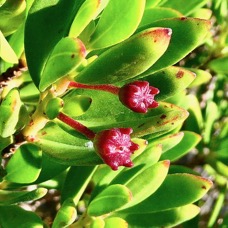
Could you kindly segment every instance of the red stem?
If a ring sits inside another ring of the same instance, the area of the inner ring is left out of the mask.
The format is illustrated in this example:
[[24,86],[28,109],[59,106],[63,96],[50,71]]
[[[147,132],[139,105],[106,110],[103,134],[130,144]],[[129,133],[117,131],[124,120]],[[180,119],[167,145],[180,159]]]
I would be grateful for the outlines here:
[[56,117],[60,120],[77,131],[86,136],[88,139],[93,140],[95,136],[95,133],[91,130],[82,124],[68,116],[61,112],[60,112],[58,116]]
[[116,86],[109,84],[93,85],[84,84],[72,81],[69,83],[69,87],[78,88],[88,89],[95,90],[99,90],[109,92],[113,94],[118,95],[119,91],[120,88]]

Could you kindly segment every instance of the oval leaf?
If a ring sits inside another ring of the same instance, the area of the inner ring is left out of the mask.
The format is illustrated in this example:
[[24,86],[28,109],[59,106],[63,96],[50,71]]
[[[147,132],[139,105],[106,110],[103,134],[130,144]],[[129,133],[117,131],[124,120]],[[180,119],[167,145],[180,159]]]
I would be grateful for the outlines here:
[[18,59],[14,51],[9,44],[5,38],[1,31],[0,32],[0,58],[1,58],[5,61],[9,63],[18,63]]
[[69,36],[74,37],[78,37],[81,33],[92,20],[95,19],[95,18],[101,10],[105,7],[109,0],[86,0],[82,5],[76,15],[71,25],[70,31],[69,32]]
[[84,45],[79,39],[69,38],[71,37],[66,37],[62,39],[61,39],[55,47],[53,51],[48,59],[46,64],[43,70],[39,87],[41,91],[44,91],[47,87],[72,71],[83,61],[86,54],[86,50]]
[[16,130],[16,126],[18,122],[19,118],[20,111],[22,104],[19,93],[17,89],[12,89],[3,100],[1,104],[0,105],[0,134],[3,138],[8,137],[13,134],[14,134]]
[[139,203],[148,197],[156,191],[160,186],[164,180],[168,172],[170,162],[168,161],[161,161],[138,173],[139,174],[126,183],[126,187],[129,188],[132,193],[133,198],[132,199],[129,203],[124,206],[124,208],[132,206]]
[[126,221],[120,218],[116,217],[110,217],[112,218],[108,218],[104,220],[105,222],[105,224],[104,228],[111,228],[115,227],[124,228],[128,228],[128,225]]
[[34,82],[37,87],[39,87],[39,84],[43,70],[49,57],[57,43],[64,37],[65,37],[68,32],[73,19],[73,15],[75,15],[82,4],[85,0],[75,1],[67,1],[55,0],[53,1],[35,1],[30,9],[26,20],[25,27],[25,52],[27,60],[29,71]]
[[67,227],[72,224],[75,220],[77,216],[77,211],[76,211],[74,203],[72,199],[68,199],[64,201],[64,202],[58,211],[56,216],[53,222],[53,223],[52,227],[55,228],[59,228],[59,227],[63,228]]
[[187,18],[184,17],[180,18],[175,18],[167,19],[156,21],[150,24],[139,29],[140,31],[146,28],[151,27],[158,27],[156,26],[170,28],[172,29],[172,38],[165,54],[151,67],[147,71],[142,74],[144,75],[148,75],[154,72],[174,64],[178,62],[203,42],[206,36],[208,35],[211,25],[210,21],[201,19],[193,18]]
[[[90,147],[90,144],[87,139],[82,138],[80,134],[75,133],[76,135],[74,136],[68,133],[61,128],[57,125],[53,123],[50,123],[45,126],[45,128],[40,131],[38,135],[38,140],[34,143],[39,146],[42,150],[49,158],[54,160],[55,162],[67,165],[94,165],[103,163],[96,153],[95,153],[94,149]],[[58,135],[58,137],[55,136]]]
[[166,50],[169,44],[169,41],[171,37],[171,30],[164,28],[152,28],[139,33],[133,36],[127,40],[111,48],[103,53],[76,76],[76,81],[89,84],[97,84],[110,83],[110,84],[126,80],[134,77],[148,69],[151,65],[155,63]]
[[131,200],[131,193],[128,188],[122,185],[111,185],[106,188],[92,200],[88,207],[88,214],[92,216],[98,216],[106,214],[114,211],[118,209],[127,203]]
[[7,174],[5,177],[6,180],[11,182],[23,184],[28,183],[35,181],[38,177],[40,173],[41,169],[42,157],[42,153],[40,149],[34,145],[32,144],[25,144],[18,148],[10,159],[8,165],[7,163],[6,170]]
[[[118,43],[126,39],[134,33],[138,26],[142,17],[145,5],[145,0],[124,0],[126,1],[118,0],[110,1],[104,10],[98,23],[96,28],[89,41],[89,48],[94,49],[98,49],[107,47]],[[127,26],[125,26],[126,24],[127,22]]]
[[16,191],[0,190],[0,205],[8,205],[17,203],[27,201],[36,200],[43,197],[47,192],[47,189],[43,188],[38,188],[38,189],[31,191]]
[[202,137],[199,135],[193,132],[184,131],[184,136],[180,143],[178,144],[174,147],[168,150],[164,153],[162,154],[161,159],[168,159],[172,161],[174,161],[181,157],[187,153],[191,150],[198,144]]
[[33,212],[24,210],[18,206],[3,206],[5,207],[0,207],[0,212],[1,216],[0,217],[0,226],[3,227],[18,227],[18,226],[23,224],[23,227],[27,227],[42,228],[44,227],[44,225],[40,217],[39,217]]
[[151,213],[141,213],[138,211],[137,213],[129,214],[114,213],[113,217],[114,216],[117,216],[122,218],[127,221],[130,227],[140,227],[144,228],[151,227],[173,227],[186,221],[191,219],[197,215],[200,211],[200,208],[194,205],[187,205],[185,206],[176,208],[169,210],[159,212]]
[[162,184],[157,190],[156,192],[140,203],[134,206],[121,211],[122,213],[126,213],[130,214],[139,212],[143,214],[148,213],[162,211],[182,206],[195,202],[204,196],[207,192],[212,186],[212,182],[210,180],[197,176],[189,174],[184,173],[182,174],[174,174],[168,175]]
[[158,72],[153,74],[146,77],[140,78],[140,79],[148,81],[152,87],[153,86],[159,88],[160,92],[157,96],[156,94],[156,100],[164,100],[179,93],[189,86],[191,82],[195,79],[195,74],[190,71],[183,69],[183,68],[171,66]]

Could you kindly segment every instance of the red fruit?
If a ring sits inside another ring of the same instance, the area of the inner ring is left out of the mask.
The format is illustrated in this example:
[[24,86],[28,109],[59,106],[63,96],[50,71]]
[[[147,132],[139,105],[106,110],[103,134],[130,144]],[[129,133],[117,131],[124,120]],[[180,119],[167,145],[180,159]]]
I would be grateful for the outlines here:
[[131,154],[134,153],[135,150],[139,149],[139,145],[131,141],[130,134],[134,131],[130,128],[113,128],[113,129],[101,131],[102,132],[97,133],[94,139],[94,146],[95,150],[105,163],[110,166],[113,170],[117,170],[119,166],[124,166],[129,167],[133,166],[133,164],[130,158]]
[[120,88],[119,93],[119,100],[127,107],[133,111],[141,113],[146,113],[148,110],[148,108],[156,108],[159,104],[154,100],[154,96],[160,92],[157,88],[148,85],[150,84],[146,81],[136,81],[131,83],[130,83]]

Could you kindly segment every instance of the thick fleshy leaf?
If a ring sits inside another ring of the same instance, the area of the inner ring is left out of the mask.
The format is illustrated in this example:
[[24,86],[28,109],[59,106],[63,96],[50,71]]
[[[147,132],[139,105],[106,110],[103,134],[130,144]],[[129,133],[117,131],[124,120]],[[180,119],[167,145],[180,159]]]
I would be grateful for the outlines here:
[[[50,123],[45,126],[45,128],[40,131],[38,135],[38,140],[34,143],[39,146],[46,155],[47,155],[52,159],[57,162],[68,165],[92,165],[101,164],[102,162],[101,160],[95,152],[89,141],[79,134],[75,133],[75,135],[70,134],[54,123]],[[58,137],[55,136],[58,135]]]
[[211,61],[210,61],[208,65],[210,69],[211,69],[217,73],[228,74],[228,68],[227,70],[228,60],[228,56],[226,56],[224,57],[215,59]]
[[18,63],[18,59],[15,53],[5,38],[0,29],[0,58],[1,58],[5,61],[9,63]]
[[42,155],[42,164],[41,171],[39,176],[33,184],[36,184],[41,183],[54,178],[68,168],[68,166],[66,165],[61,164],[56,162],[51,159],[44,153]]
[[177,145],[183,138],[184,134],[183,132],[179,132],[174,134],[173,134],[160,138],[153,140],[154,139],[150,140],[149,139],[149,144],[153,144],[152,145],[159,143],[162,147],[162,153],[163,153]]
[[146,148],[140,155],[133,159],[134,166],[139,165],[145,164],[146,166],[155,164],[160,158],[163,148],[159,141],[159,144],[154,145],[156,144],[148,143],[148,144]]
[[131,193],[128,188],[123,185],[119,185],[117,184],[115,185],[111,185],[106,188],[92,200],[88,207],[88,214],[91,216],[98,216],[106,214],[114,211],[118,209],[127,203],[131,200]]
[[121,228],[128,228],[128,225],[126,221],[120,218],[116,217],[112,217],[110,218],[106,218],[105,220],[105,224],[104,228],[112,228],[116,227]]
[[88,48],[91,49],[98,49],[107,47],[118,43],[126,39],[134,33],[138,26],[142,17],[144,10],[146,0],[124,0],[126,1],[118,0],[114,1],[110,1],[102,13],[95,30],[91,37],[89,41]]
[[90,228],[104,228],[105,227],[105,223],[103,219],[100,217],[92,217],[91,221]]
[[[66,177],[61,193],[61,198],[62,202],[63,202],[69,198],[71,198],[73,201],[75,205],[77,205],[84,192],[90,181],[92,176],[94,173],[97,167],[91,166],[84,166],[86,167],[78,166],[72,166],[69,170]],[[75,179],[76,181],[77,179],[77,183],[76,185],[74,181],[71,181]]]
[[107,4],[108,4],[109,0],[86,0],[82,5],[76,15],[71,25],[70,31],[69,32],[69,36],[74,37],[78,37],[81,33],[92,20],[94,20],[99,13],[99,12],[103,10]]
[[195,74],[190,71],[183,69],[183,68],[171,66],[158,72],[153,74],[146,77],[144,77],[139,79],[145,80],[149,82],[151,86],[158,88],[159,88],[160,92],[157,96],[156,94],[156,100],[159,100],[158,101],[167,99],[167,98],[179,93],[185,89],[194,80],[195,76]]
[[22,106],[22,102],[21,102],[19,93],[17,89],[12,89],[3,100],[1,104],[0,105],[0,135],[4,138],[8,137],[14,133],[15,133],[16,129],[16,126],[18,122],[19,118],[20,111]]
[[149,24],[157,20],[165,19],[166,18],[181,17],[184,15],[180,13],[180,12],[174,9],[162,7],[157,7],[153,8],[149,8],[145,10],[141,21],[139,27],[142,26]]
[[188,114],[185,110],[172,104],[161,102],[158,108],[149,110],[146,114],[141,114],[133,112],[121,104],[118,99],[115,95],[104,92],[98,91],[85,91],[79,89],[73,93],[76,94],[85,95],[91,97],[92,103],[89,109],[85,114],[77,117],[78,121],[90,128],[96,132],[100,131],[104,129],[109,129],[115,127],[127,127],[133,128],[133,132],[132,137],[139,137],[147,135],[151,137],[157,136],[168,132],[180,125],[183,121],[187,118]]
[[181,157],[187,153],[191,150],[198,144],[201,139],[201,136],[193,132],[185,131],[184,132],[184,136],[180,143],[178,144],[174,147],[168,150],[164,153],[162,154],[161,159],[168,159],[172,161],[174,161]]
[[130,207],[120,211],[121,213],[132,214],[140,212],[141,214],[162,211],[167,210],[178,207],[184,206],[191,203],[195,202],[204,196],[207,192],[212,186],[212,182],[210,180],[197,176],[190,174],[182,173],[184,174],[174,174],[168,175],[162,184],[155,193],[150,196],[140,203],[132,207]]
[[164,27],[172,29],[172,38],[166,52],[164,54],[158,61],[145,72],[144,71],[143,75],[149,75],[154,72],[162,69],[171,65],[173,65],[179,61],[183,58],[203,42],[206,36],[208,35],[211,25],[210,21],[196,18],[187,18],[184,17],[180,18],[175,18],[159,20],[152,23],[143,27],[139,28],[139,32],[146,28],[155,27]]
[[34,3],[29,11],[25,26],[25,51],[28,65],[31,76],[33,80],[38,88],[39,84],[43,70],[50,55],[56,45],[67,33],[71,24],[73,19],[81,5],[85,0],[74,1],[66,0],[68,1],[55,0],[51,1],[34,1]]
[[23,224],[23,227],[30,227],[39,228],[43,228],[44,226],[43,222],[40,217],[39,217],[33,212],[24,210],[18,206],[7,206],[1,207],[0,205],[0,215],[1,213],[0,220],[0,226],[3,227],[17,227]]
[[86,55],[86,50],[84,44],[78,39],[67,37],[65,37],[60,40],[54,48],[53,52],[51,54],[47,60],[47,62],[43,70],[39,87],[41,91],[44,91],[46,88],[59,79],[65,76],[76,68],[84,59]]
[[193,88],[192,87],[200,86],[200,85],[208,83],[212,77],[212,75],[208,72],[204,70],[192,68],[186,68],[189,70],[195,73],[196,74],[196,78],[194,80],[190,85],[189,87]]
[[[25,20],[25,16],[26,2],[25,0],[7,0],[0,8],[0,30],[3,32],[4,36],[7,36],[11,34],[17,30],[21,23]],[[0,49],[1,51],[1,47]]]
[[77,216],[77,212],[75,208],[75,206],[73,200],[69,198],[70,199],[65,200],[64,202],[58,211],[56,216],[53,222],[52,227],[55,228],[59,228],[59,227],[63,228],[67,227],[72,224],[75,220]]
[[[83,114],[88,110],[90,106],[92,101],[90,97],[86,96],[79,95],[71,96],[71,94],[68,95],[70,96],[66,96],[63,98],[64,102],[63,112],[68,115],[69,115],[73,118]],[[72,108],[73,107],[75,108]]]
[[161,5],[164,7],[172,8],[177,10],[184,14],[186,16],[187,16],[203,6],[209,1],[206,0],[199,1],[197,0],[193,0],[185,2],[184,7],[182,2],[181,4],[181,1],[177,0],[173,0],[171,1],[167,1],[163,4]]
[[42,153],[40,149],[34,145],[32,144],[25,144],[18,148],[10,159],[6,167],[6,170],[7,174],[5,177],[6,180],[10,182],[19,183],[21,184],[30,183],[36,180],[38,177],[40,173],[41,169],[42,157]]
[[187,97],[187,101],[189,104],[188,110],[189,112],[189,118],[186,120],[185,125],[185,129],[188,129],[189,131],[193,131],[199,134],[201,133],[204,123],[201,109],[200,104],[198,99],[195,95],[191,94],[190,93]]
[[156,163],[158,161],[161,154],[161,146],[155,146],[147,150],[146,150],[140,155],[134,159],[133,158],[134,165],[135,166],[130,169],[129,168],[125,168],[118,174],[116,176],[111,182],[110,184],[121,184],[125,185],[132,180],[142,173],[143,171],[144,170]]
[[[24,23],[22,23],[17,30],[17,31],[12,34],[9,38],[7,36],[7,40],[10,46],[13,50],[18,60],[21,57],[22,53],[24,50]],[[1,71],[3,72],[8,71],[6,70],[12,66],[12,63],[8,62],[3,62],[1,65]],[[17,62],[19,61],[15,59],[16,63]],[[10,53],[6,54],[9,55],[9,54]],[[9,50],[8,51],[9,53]]]
[[103,53],[76,76],[76,81],[89,84],[101,84],[110,83],[110,84],[126,80],[134,77],[148,69],[151,65],[155,63],[167,49],[171,36],[171,30],[166,28],[151,28],[138,33],[125,41],[111,48]]
[[155,227],[173,227],[186,221],[189,220],[194,217],[200,212],[200,208],[194,205],[185,205],[185,206],[163,211],[151,213],[145,213],[143,214],[139,212],[132,214],[122,214],[117,212],[112,216],[117,216],[123,218],[128,223],[130,227],[138,227],[142,228]]
[[13,143],[13,137],[11,136],[6,138],[2,138],[0,135],[0,143],[1,141],[0,146],[0,152],[12,143]]
[[168,160],[165,161],[162,161],[155,164],[145,169],[142,169],[134,178],[134,176],[128,180],[125,184],[127,188],[129,188],[132,194],[132,200],[122,208],[127,208],[139,203],[148,197],[156,191],[160,186],[164,180],[167,175],[169,167],[169,163],[170,164]]
[[207,104],[206,110],[205,127],[204,132],[204,136],[203,138],[205,143],[209,143],[211,139],[211,135],[213,130],[213,126],[215,121],[219,116],[219,111],[218,106],[215,102],[211,101],[210,100]]
[[149,8],[155,7],[155,6],[159,5],[159,3],[163,0],[147,0],[146,3],[146,9]]
[[34,200],[38,199],[42,197],[47,193],[47,189],[43,188],[38,188],[38,189],[31,191],[16,191],[0,190],[0,205],[8,205],[17,203],[21,202]]

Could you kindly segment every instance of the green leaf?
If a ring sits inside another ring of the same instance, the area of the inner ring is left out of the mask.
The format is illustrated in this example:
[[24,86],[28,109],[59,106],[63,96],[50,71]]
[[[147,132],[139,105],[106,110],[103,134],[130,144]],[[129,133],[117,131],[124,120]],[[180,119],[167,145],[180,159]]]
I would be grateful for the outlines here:
[[217,73],[226,74],[228,74],[228,68],[227,70],[228,60],[228,56],[223,56],[225,57],[218,58],[213,60],[209,62],[208,66],[209,68]]
[[134,33],[138,26],[142,17],[144,10],[146,0],[124,0],[126,1],[118,0],[113,1],[109,1],[108,5],[105,8],[99,20],[95,30],[91,37],[89,41],[89,49],[98,49],[107,47],[118,43],[128,38]]
[[194,18],[187,18],[181,17],[183,18],[177,18],[165,19],[157,21],[143,27],[139,28],[139,32],[143,30],[150,27],[164,27],[172,29],[172,37],[169,45],[166,52],[164,54],[158,61],[145,72],[144,71],[143,75],[148,75],[154,72],[162,69],[171,65],[173,65],[182,59],[193,50],[202,43],[209,32],[211,25],[210,21]]
[[10,159],[8,165],[7,163],[6,169],[7,175],[5,176],[5,180],[16,183],[24,184],[26,183],[30,183],[34,181],[38,178],[39,175],[41,170],[42,154],[41,150],[34,145],[32,144],[25,144],[18,148]]
[[204,122],[201,109],[198,98],[194,95],[193,94],[189,94],[187,97],[187,101],[189,104],[189,109],[188,107],[189,114],[189,118],[186,120],[185,125],[185,129],[190,130],[188,131],[193,131],[200,134],[202,130],[204,123]]
[[156,145],[149,142],[146,148],[140,155],[133,159],[134,166],[145,164],[146,166],[155,164],[160,159],[161,153],[163,149],[163,147],[160,143]]
[[91,221],[90,228],[104,228],[105,224],[104,220],[100,217],[92,217]]
[[13,143],[13,137],[11,136],[6,138],[2,138],[0,135],[0,143],[1,141],[0,148],[0,152],[8,146]]
[[161,146],[153,146],[153,147],[145,150],[144,152],[134,159],[133,158],[134,167],[130,168],[132,169],[126,168],[125,168],[118,174],[116,176],[109,184],[121,184],[125,185],[135,178],[139,175],[143,175],[141,173],[147,168],[152,166],[153,165],[158,161],[161,154],[161,150],[162,150]]
[[42,164],[41,171],[38,178],[36,180],[33,184],[41,183],[45,181],[49,180],[55,177],[68,168],[68,166],[66,165],[61,164],[56,162],[51,159],[44,153],[42,155]]
[[132,206],[139,203],[148,197],[152,194],[157,190],[164,180],[168,172],[169,166],[169,161],[161,161],[145,169],[143,169],[134,177],[130,179],[125,184],[127,188],[129,188],[133,196],[132,201],[125,205],[124,208]]
[[49,100],[47,104],[45,109],[45,113],[49,119],[55,119],[61,111],[62,111],[63,107],[64,104],[62,99],[58,97],[54,98],[53,98]]
[[39,84],[43,70],[50,55],[56,45],[68,32],[73,19],[84,0],[73,1],[69,0],[64,1],[58,0],[54,0],[50,1],[35,1],[30,9],[26,20],[25,29],[25,51],[28,65],[31,76],[33,80],[38,88]]
[[128,223],[129,227],[138,227],[142,228],[155,227],[173,227],[186,221],[189,220],[194,217],[200,212],[200,208],[194,205],[184,205],[186,206],[176,208],[169,210],[159,212],[149,213],[145,213],[143,214],[139,212],[132,214],[122,214],[118,212],[113,214],[113,216],[117,216],[123,218]]
[[205,143],[209,143],[211,139],[212,129],[213,131],[213,126],[215,121],[219,116],[219,112],[218,107],[216,103],[212,101],[210,101],[207,103],[206,110],[205,127],[204,132],[204,138],[203,138]]
[[179,125],[187,118],[188,114],[185,110],[174,105],[163,102],[161,102],[158,108],[149,110],[146,114],[141,114],[133,112],[121,104],[115,95],[104,92],[98,91],[86,91],[78,89],[78,90],[73,92],[76,94],[85,95],[91,97],[92,103],[89,109],[85,114],[77,117],[78,121],[96,132],[106,129],[117,127],[129,127],[133,128],[133,132],[132,137],[139,137],[147,135],[151,138],[168,132],[175,128]]
[[105,221],[105,225],[104,228],[112,228],[116,227],[121,228],[128,228],[128,225],[126,221],[120,218],[116,217],[113,217],[109,218],[109,217],[104,220]]
[[75,208],[75,206],[73,200],[69,198],[70,199],[66,199],[58,211],[56,216],[53,222],[52,228],[63,228],[67,227],[72,224],[75,220],[77,216],[77,212]]
[[167,1],[161,6],[175,9],[179,11],[186,16],[192,13],[203,6],[209,1],[205,0],[200,1],[196,0],[193,0],[185,2],[184,7],[182,2],[178,0],[173,0],[171,1]]
[[3,32],[4,36],[7,36],[15,32],[23,21],[25,20],[25,16],[26,2],[25,0],[7,0],[0,8],[0,30]]
[[166,18],[181,17],[183,16],[180,12],[174,9],[162,7],[157,7],[153,8],[149,8],[145,10],[141,21],[139,27],[149,24],[157,20],[165,19]]
[[[69,170],[66,177],[62,190],[61,198],[62,202],[70,198],[72,199],[75,205],[77,205],[84,192],[90,181],[92,176],[94,173],[97,167],[95,166],[84,166],[86,167],[78,166],[71,166]],[[75,179],[77,180],[77,184],[76,185],[74,181],[71,181]]]
[[107,4],[108,4],[109,0],[86,0],[82,5],[76,15],[71,25],[70,31],[69,32],[69,36],[74,37],[78,37],[81,33],[92,20],[94,20],[99,13],[99,12],[103,10]]
[[154,7],[158,5],[159,5],[159,3],[163,0],[147,0],[146,3],[146,9]]
[[[88,140],[84,138],[79,134],[72,135],[67,132],[61,128],[57,124],[49,122],[45,127],[45,128],[40,131],[38,135],[39,140],[35,144],[39,146],[42,150],[49,158],[54,160],[55,162],[67,165],[94,165],[102,163],[101,159],[98,156],[95,152],[94,149],[89,146]],[[58,137],[55,136],[58,135]]]
[[[92,101],[90,97],[81,95],[76,95],[73,93],[69,93],[68,95],[63,98],[64,102],[63,112],[68,115],[69,115],[73,118],[83,114],[88,110],[90,106]],[[73,109],[71,108],[74,107]]]
[[153,86],[159,88],[160,92],[157,96],[156,94],[156,100],[161,101],[159,100],[164,100],[179,93],[185,89],[194,80],[195,76],[195,74],[190,71],[183,69],[183,68],[171,66],[158,72],[153,74],[146,77],[140,78],[140,79],[148,81],[152,87]]
[[0,58],[1,58],[5,61],[11,63],[18,63],[18,59],[14,51],[9,44],[2,33],[0,29]]
[[171,30],[164,28],[151,28],[138,33],[125,41],[111,48],[103,53],[76,76],[76,81],[89,84],[99,84],[114,83],[126,80],[134,77],[146,70],[159,59],[166,50],[168,46],[171,35]]
[[180,143],[178,144],[174,147],[170,149],[164,153],[162,154],[161,159],[168,159],[172,161],[174,161],[181,157],[187,153],[191,150],[198,144],[201,139],[201,136],[193,132],[185,131],[184,132],[184,136]]
[[4,138],[8,137],[13,134],[15,133],[17,124],[18,123],[20,111],[22,106],[22,102],[21,102],[19,93],[17,89],[12,89],[3,100],[1,104],[0,105],[0,135]]
[[8,205],[17,203],[27,201],[36,200],[43,197],[47,192],[47,189],[43,188],[38,188],[38,189],[31,191],[25,191],[19,190],[21,191],[16,191],[0,190],[0,205]]
[[123,185],[119,185],[118,184],[114,185],[111,185],[106,188],[92,200],[88,207],[88,214],[91,216],[98,216],[106,214],[114,211],[121,207],[131,200],[131,193],[128,188]]
[[177,145],[183,138],[184,136],[184,132],[179,132],[174,134],[173,134],[160,138],[153,140],[154,139],[150,140],[149,141],[149,145],[153,145],[159,143],[162,147],[162,151],[163,153]]
[[193,87],[200,86],[200,85],[208,83],[212,77],[212,75],[208,72],[204,70],[192,68],[186,68],[189,70],[195,73],[196,74],[196,78],[194,80],[190,85],[189,87],[191,88]]
[[41,91],[43,91],[53,83],[57,81],[59,79],[65,76],[74,70],[84,59],[86,54],[86,50],[84,44],[78,39],[67,37],[65,37],[60,40],[54,48],[53,52],[51,54],[47,60],[47,62],[43,70],[39,87]]
[[143,214],[167,210],[178,207],[184,206],[191,203],[195,202],[203,197],[212,186],[212,182],[210,180],[197,176],[190,174],[182,173],[184,174],[169,174],[161,185],[154,194],[150,195],[150,196],[140,203],[132,207],[130,207],[120,211],[120,213],[132,214],[137,213]]
[[37,228],[42,228],[45,226],[44,225],[40,217],[39,217],[33,212],[28,211],[24,210],[18,206],[3,206],[5,207],[0,207],[0,215],[1,213],[0,220],[0,226],[3,227],[15,227],[26,228],[30,227]]

